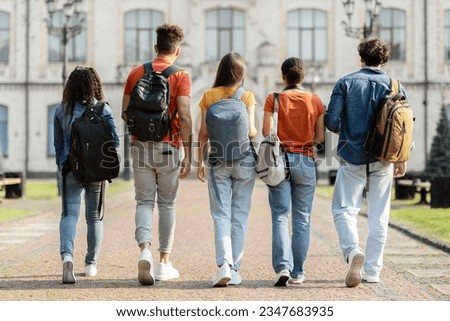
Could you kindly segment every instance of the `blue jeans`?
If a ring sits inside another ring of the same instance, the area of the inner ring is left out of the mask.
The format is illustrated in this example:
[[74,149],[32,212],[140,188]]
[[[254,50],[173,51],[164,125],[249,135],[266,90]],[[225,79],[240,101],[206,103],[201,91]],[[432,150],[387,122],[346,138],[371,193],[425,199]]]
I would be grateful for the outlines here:
[[[294,278],[300,275],[304,275],[304,265],[308,252],[310,241],[310,221],[316,183],[316,175],[314,159],[303,154],[299,153],[287,153],[290,165],[290,180],[284,180],[278,186],[269,187],[269,200],[272,217],[272,263],[274,271],[278,273],[285,269],[289,270]],[[290,237],[289,222],[289,216],[292,208],[292,234]]]
[[232,269],[238,271],[240,268],[243,256],[247,225],[248,216],[250,211],[252,194],[256,175],[254,156],[250,155],[241,160],[222,162],[218,161],[215,165],[208,166],[208,183],[209,191],[210,209],[214,223],[216,261],[217,267],[226,263],[230,265]]
[[[384,247],[386,242],[389,218],[392,181],[393,175],[393,166],[389,163],[375,162],[370,164],[369,169],[370,173],[369,186],[369,190],[366,194],[367,199],[368,231],[365,252],[365,260],[364,269],[367,274],[371,276],[379,276],[383,263],[383,255]],[[359,238],[357,226],[357,216],[361,208],[363,190],[366,184],[366,165],[354,165],[342,160],[337,174],[332,203],[332,211],[341,249],[346,261],[352,249],[359,248]]]
[[180,163],[181,151],[167,143],[161,142],[156,143],[152,142],[137,142],[133,143],[131,154],[133,161],[133,166],[136,204],[135,221],[136,226],[135,237],[138,245],[147,242],[153,244],[153,213],[156,199],[158,207],[158,212],[159,252],[164,253],[171,253],[174,239],[176,219],[175,203],[179,182]]
[[[74,177],[71,171],[66,177],[66,196],[64,197],[63,181],[61,175],[58,175],[59,188],[61,192],[62,208],[62,212],[60,222],[60,250],[61,258],[67,255],[74,257],[74,244],[76,236],[77,223],[79,218],[80,212],[82,195],[84,194],[85,208],[85,215],[87,226],[87,252],[85,258],[85,265],[96,265],[102,243],[103,233],[103,221],[100,220],[100,213],[98,213],[98,208],[100,199],[101,187],[101,182],[91,183],[83,187]],[[65,200],[66,206],[63,205]],[[64,212],[66,207],[67,213]]]

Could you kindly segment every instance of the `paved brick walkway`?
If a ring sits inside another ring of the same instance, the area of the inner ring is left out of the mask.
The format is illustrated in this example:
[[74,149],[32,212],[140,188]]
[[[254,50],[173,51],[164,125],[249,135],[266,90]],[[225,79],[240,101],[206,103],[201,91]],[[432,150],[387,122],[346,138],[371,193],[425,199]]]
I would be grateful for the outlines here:
[[[172,261],[182,274],[178,280],[158,282],[152,287],[140,286],[137,280],[137,262],[139,251],[134,239],[134,197],[132,182],[128,191],[107,195],[108,210],[105,216],[104,242],[99,263],[99,274],[94,278],[87,278],[82,275],[85,246],[85,229],[84,218],[79,221],[75,258],[77,281],[76,285],[62,285],[61,280],[61,265],[58,248],[59,201],[30,203],[19,199],[14,202],[24,202],[20,205],[35,208],[39,215],[7,223],[0,223],[0,300],[42,300],[51,301],[74,300],[181,301],[211,300],[216,301],[310,301],[348,301],[352,300],[375,301],[441,301],[450,299],[450,255],[413,239],[394,229],[390,229],[385,256],[385,266],[380,284],[362,284],[356,288],[346,288],[344,284],[345,269],[338,246],[337,237],[331,217],[329,200],[316,197],[313,212],[311,245],[306,267],[308,280],[302,285],[279,288],[272,287],[274,275],[271,266],[271,229],[266,187],[259,180],[255,186],[244,260],[241,272],[244,282],[239,286],[231,286],[224,288],[211,288],[211,279],[215,272],[212,219],[209,213],[207,186],[192,177],[181,182],[177,207],[177,228]],[[365,218],[360,216],[361,240],[366,233]],[[2,206],[12,206],[13,201],[4,200]],[[152,252],[157,255],[156,246]]]

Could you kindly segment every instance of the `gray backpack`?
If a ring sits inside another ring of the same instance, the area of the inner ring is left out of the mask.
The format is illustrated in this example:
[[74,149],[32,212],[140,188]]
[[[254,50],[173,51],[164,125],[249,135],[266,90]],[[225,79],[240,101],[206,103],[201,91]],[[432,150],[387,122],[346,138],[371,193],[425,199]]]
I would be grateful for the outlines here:
[[225,161],[241,159],[247,156],[251,150],[251,145],[249,137],[249,125],[247,109],[241,99],[246,90],[241,87],[239,87],[231,98],[220,100],[208,107],[206,114],[206,122],[209,138],[211,150],[209,156],[214,159]]

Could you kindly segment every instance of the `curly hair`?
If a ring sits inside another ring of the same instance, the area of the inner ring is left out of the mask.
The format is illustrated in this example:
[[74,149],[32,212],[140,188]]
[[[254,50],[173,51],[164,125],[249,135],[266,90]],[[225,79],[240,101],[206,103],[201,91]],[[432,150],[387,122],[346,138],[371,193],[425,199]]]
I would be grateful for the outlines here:
[[367,66],[377,66],[386,64],[388,62],[390,55],[390,47],[378,39],[372,39],[361,42],[358,47],[358,51],[360,56]]
[[289,85],[296,85],[302,82],[304,78],[305,74],[302,60],[300,58],[290,57],[292,58],[287,58],[283,63],[281,67],[281,70],[283,75],[286,79],[286,83]]
[[173,25],[166,23],[163,24],[156,29],[157,37],[157,41],[156,45],[159,53],[164,54],[173,54],[177,49],[180,44],[184,38],[184,33],[181,27]]
[[93,103],[94,99],[103,100],[103,89],[101,79],[93,67],[87,67],[77,66],[71,73],[68,78],[63,93],[62,104],[66,105],[66,113],[72,114],[76,101],[85,104]]

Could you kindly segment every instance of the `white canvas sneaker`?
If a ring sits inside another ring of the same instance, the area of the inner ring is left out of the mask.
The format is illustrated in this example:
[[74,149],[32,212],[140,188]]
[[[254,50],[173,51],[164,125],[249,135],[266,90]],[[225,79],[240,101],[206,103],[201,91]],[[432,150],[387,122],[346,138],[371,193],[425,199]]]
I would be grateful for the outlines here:
[[156,266],[155,279],[157,281],[163,281],[178,278],[180,274],[178,270],[173,267],[171,263],[158,263],[157,268]]
[[298,275],[297,277],[293,278],[290,279],[290,283],[295,284],[302,284],[304,281],[305,280],[305,276],[303,275]]
[[361,250],[357,248],[350,251],[348,258],[348,271],[346,276],[345,283],[347,287],[354,287],[358,286],[361,282],[362,277],[361,275],[361,271],[364,263],[365,257]]
[[374,276],[368,275],[363,269],[362,274],[362,280],[368,283],[380,283],[380,277],[378,276]]
[[76,281],[74,270],[74,266],[72,258],[68,255],[66,255],[63,260],[63,271],[62,280],[63,284],[74,284]]
[[97,269],[95,265],[91,264],[90,265],[86,265],[85,268],[85,276],[89,277],[93,277],[93,276],[97,275]]
[[138,281],[143,285],[153,285],[154,283],[154,273],[153,258],[151,253],[149,249],[145,248],[145,249],[141,251],[138,266]]
[[274,286],[287,286],[287,284],[290,278],[290,274],[289,270],[285,269],[283,270],[277,274],[277,275],[274,282]]
[[231,279],[228,283],[228,285],[239,285],[242,281],[242,279],[238,271],[232,270],[231,271]]
[[231,279],[231,271],[230,266],[226,263],[224,263],[219,269],[216,275],[213,280],[213,287],[223,287],[227,286],[227,284]]

